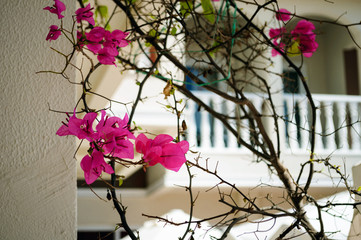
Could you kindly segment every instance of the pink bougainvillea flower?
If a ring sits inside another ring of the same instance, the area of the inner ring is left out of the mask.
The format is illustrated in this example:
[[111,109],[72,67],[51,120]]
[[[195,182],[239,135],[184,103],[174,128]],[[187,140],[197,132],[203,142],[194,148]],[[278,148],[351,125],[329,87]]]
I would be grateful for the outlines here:
[[50,28],[50,30],[46,38],[46,40],[53,41],[51,40],[56,40],[61,34],[61,30],[57,27],[59,26],[53,25],[51,25]]
[[87,44],[86,43],[87,48],[95,54],[98,54],[101,49],[102,49],[102,45],[106,31],[104,28],[100,27],[94,27],[89,33],[85,33],[86,36],[86,40]]
[[312,32],[315,28],[315,27],[313,23],[309,21],[303,19],[299,21],[292,32],[291,31],[292,35],[298,35],[315,34]]
[[98,59],[101,64],[110,65],[114,65],[116,66],[115,62],[115,58],[119,53],[116,47],[124,47],[128,45],[129,41],[125,39],[128,34],[123,32],[120,30],[115,30],[112,32],[107,31],[101,27],[94,27],[89,33],[85,33],[85,41],[84,41],[86,45],[89,50],[96,54]]
[[317,50],[318,46],[318,43],[314,40],[316,40],[316,35],[313,31],[315,28],[314,24],[306,20],[302,19],[297,24],[293,31],[291,31],[292,40],[298,43],[298,47],[301,53],[306,57],[311,57],[313,53]]
[[165,134],[161,134],[156,137],[152,140],[147,138],[144,134],[140,134],[137,138],[135,143],[136,147],[136,151],[143,154],[143,158],[145,162],[149,164],[149,166],[153,166],[158,163],[162,165],[167,169],[177,172],[186,161],[185,155],[189,148],[189,144],[187,141],[183,141],[176,143],[172,142],[173,138],[170,136]]
[[61,13],[66,10],[66,7],[64,3],[59,0],[54,0],[55,3],[54,4],[52,7],[49,6],[42,9],[50,11],[52,13],[57,14],[59,20],[60,19],[64,17]]
[[[269,35],[273,40],[273,44],[278,47],[280,51],[284,51],[283,50],[286,44],[281,41],[282,37],[286,34],[287,31],[285,27],[280,27],[282,28],[278,28],[270,29],[269,34]],[[280,55],[279,51],[275,49],[272,49],[272,55],[273,57],[279,55]]]
[[[126,113],[123,119],[122,119],[118,117],[112,116],[114,117],[110,117],[106,116],[106,113],[103,109],[101,112],[101,118],[97,126],[96,127],[97,132],[102,132],[103,129],[106,128],[110,127],[114,129],[119,129],[117,128],[124,129],[128,129],[128,124],[129,118],[127,114]],[[135,139],[135,138],[132,133],[133,138]]]
[[105,154],[110,154],[115,157],[133,159],[134,157],[134,146],[130,139],[135,139],[135,137],[130,133],[128,129],[117,129],[105,128],[102,133],[101,144]]
[[78,31],[77,32],[77,41],[78,39],[77,46],[80,48],[78,49],[82,49],[84,47],[86,39],[85,36],[86,35],[82,33],[84,32]]
[[100,27],[95,27],[88,33],[86,33],[86,39],[89,41],[96,43],[101,43],[105,35],[106,31],[104,28]]
[[278,51],[284,52],[285,44],[281,42],[279,43],[275,43],[275,45],[280,49],[278,50],[274,48],[273,48],[271,52],[273,58],[274,57],[278,55],[280,55],[282,54]]
[[92,149],[92,151],[91,156],[87,155],[82,158],[80,165],[81,167],[84,172],[84,177],[87,184],[92,184],[102,173],[103,172],[110,174],[114,173],[114,171],[111,166],[106,163],[104,159],[103,153],[95,149]]
[[[318,47],[318,43],[315,41],[308,41],[300,40],[299,48],[302,53],[305,57],[311,57],[315,51],[316,51]],[[300,39],[302,39],[301,37]]]
[[94,135],[93,137],[94,132],[92,127],[93,123],[97,116],[97,113],[93,112],[87,113],[82,120],[76,117],[75,110],[72,116],[67,119],[68,123],[63,123],[63,125],[58,129],[59,130],[55,133],[60,136],[72,135],[76,136],[80,139],[86,139],[90,141],[92,141],[94,137]]
[[106,65],[115,65],[116,67],[115,61],[115,57],[119,54],[117,50],[113,48],[109,47],[105,47],[100,50],[99,49],[98,55],[97,57],[100,63]]
[[274,28],[270,29],[269,34],[270,37],[274,39],[278,39],[278,38],[282,37],[283,34],[286,33],[286,28],[284,27],[280,27],[282,28]]
[[289,19],[290,21],[291,16],[291,12],[290,12],[286,9],[282,9],[284,8],[278,10],[280,11],[277,11],[276,16],[276,18],[277,20],[287,22]]
[[98,54],[101,49],[102,49],[102,45],[99,43],[97,43],[87,42],[86,46],[88,49],[89,50],[95,54]]
[[107,117],[104,110],[100,113],[102,114],[101,119],[96,127],[98,141],[98,145],[102,147],[105,154],[111,153],[114,157],[123,158],[127,158],[131,159],[134,158],[134,148],[133,144],[129,139],[135,139],[134,135],[129,131],[128,126],[128,115],[126,114],[123,119],[116,117]]
[[289,33],[284,27],[271,29],[270,28],[269,35],[272,39],[273,44],[279,48],[277,49],[272,49],[272,56],[280,55],[280,51],[284,52],[286,51],[289,56],[296,56],[302,54],[306,57],[311,57],[313,53],[317,50],[318,44],[316,41],[316,34],[312,31],[316,28],[312,23],[306,20],[300,20],[297,24],[295,28]]
[[95,21],[94,21],[92,9],[89,3],[85,8],[81,8],[77,9],[75,13],[76,15],[76,19],[79,24],[82,20],[89,22],[88,23],[94,26],[95,25]]
[[104,47],[111,47],[115,48],[120,47],[124,47],[128,45],[130,41],[125,39],[128,35],[128,33],[124,33],[123,31],[119,30],[114,30],[114,31],[110,33],[109,31],[106,32],[105,37],[105,42],[103,43]]

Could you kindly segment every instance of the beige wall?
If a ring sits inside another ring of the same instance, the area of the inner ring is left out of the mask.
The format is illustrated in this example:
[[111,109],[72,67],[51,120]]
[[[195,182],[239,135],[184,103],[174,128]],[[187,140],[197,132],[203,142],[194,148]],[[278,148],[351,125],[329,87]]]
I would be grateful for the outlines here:
[[346,29],[343,27],[325,24],[316,24],[317,40],[319,47],[315,54],[310,58],[305,60],[306,69],[309,84],[312,92],[316,93],[341,94],[346,94],[346,87],[345,72],[343,51],[352,48],[356,48],[356,47]]
[[[75,151],[75,146],[71,138],[61,138],[54,135],[57,129],[65,118],[63,114],[54,113],[49,111],[48,103],[52,109],[70,111],[75,102],[74,87],[61,77],[51,74],[34,74],[40,70],[55,70],[64,64],[63,59],[48,48],[51,46],[57,49],[69,49],[70,45],[61,39],[50,43],[45,41],[50,25],[60,23],[56,16],[41,9],[54,1],[20,1],[6,0],[1,2],[0,17],[1,32],[0,37],[0,65],[1,77],[0,81],[1,97],[0,103],[2,114],[1,132],[0,189],[0,239],[76,239],[76,196],[75,163],[72,157]],[[69,0],[65,0],[67,8],[66,14],[71,15],[75,10],[75,4]],[[69,76],[73,76],[72,72],[68,72]],[[69,26],[67,19],[64,23]]]

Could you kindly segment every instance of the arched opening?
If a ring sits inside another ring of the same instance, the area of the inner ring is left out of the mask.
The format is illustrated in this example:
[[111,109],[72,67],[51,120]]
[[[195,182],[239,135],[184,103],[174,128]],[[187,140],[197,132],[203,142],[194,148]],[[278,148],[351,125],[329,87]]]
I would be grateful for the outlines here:
[[[293,58],[298,65],[303,67],[301,69],[306,79],[312,93],[321,94],[348,94],[357,95],[360,93],[359,88],[359,77],[358,60],[359,50],[355,49],[355,45],[351,37],[346,28],[338,25],[319,22],[312,22],[315,25],[316,41],[318,45],[317,51],[313,53],[312,57],[308,58],[301,56],[297,56]],[[287,63],[284,62],[283,72],[284,76],[283,81],[285,93],[303,93],[304,89],[297,75],[292,69],[288,68]],[[289,22],[286,27],[292,30],[298,21],[298,19]]]

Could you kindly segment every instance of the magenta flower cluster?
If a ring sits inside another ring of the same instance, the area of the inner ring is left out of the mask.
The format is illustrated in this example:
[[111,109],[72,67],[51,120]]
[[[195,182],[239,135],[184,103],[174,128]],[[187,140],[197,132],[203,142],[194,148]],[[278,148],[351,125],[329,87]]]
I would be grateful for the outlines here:
[[[273,28],[269,30],[269,35],[273,40],[273,44],[279,48],[277,49],[272,49],[272,56],[280,55],[279,51],[286,52],[289,56],[294,56],[302,54],[306,57],[311,57],[318,47],[318,43],[316,41],[316,35],[313,31],[315,28],[314,24],[306,20],[302,19],[297,24],[295,28],[289,33],[285,27],[277,28]],[[291,17],[291,13],[285,9],[280,9],[276,14],[276,19],[280,21],[285,22],[289,21]]]
[[[108,31],[101,27],[98,26],[93,28],[89,32],[85,32],[82,30],[77,32],[77,46],[80,51],[85,46],[92,52],[96,55],[98,60],[101,64],[108,65],[115,65],[115,58],[119,53],[118,48],[127,46],[130,41],[125,39],[129,33],[125,33],[120,30]],[[82,23],[82,21],[86,21],[93,26],[95,25],[94,14],[92,11],[93,9],[89,3],[86,7],[77,9],[75,13],[77,23]],[[59,19],[63,18],[62,12],[66,10],[65,4],[58,0],[54,0],[54,4],[51,8],[50,6],[44,8],[44,10],[47,10],[57,15]],[[48,34],[46,40],[52,41],[58,39],[63,30],[56,25],[52,25]]]
[[92,52],[96,55],[100,63],[107,65],[115,65],[115,58],[118,54],[117,47],[123,47],[128,46],[129,40],[124,39],[129,35],[120,30],[108,31],[101,27],[95,27],[87,33],[82,32],[78,31],[77,34],[78,42],[78,46],[81,48],[85,46]]
[[46,40],[52,41],[50,40],[56,40],[61,34],[61,29],[59,29],[57,25],[51,25],[50,28],[50,30],[46,38]]
[[177,172],[181,168],[182,164],[186,162],[185,155],[189,148],[189,144],[186,140],[176,143],[173,142],[173,138],[170,136],[165,134],[161,134],[157,136],[153,139],[148,139],[144,134],[140,134],[137,138],[135,143],[136,151],[142,154],[144,159],[149,165],[149,166],[153,166],[158,163],[162,165],[167,169],[172,170]]
[[[59,0],[54,0],[54,5],[52,6],[48,6],[42,9],[50,11],[52,13],[57,15],[58,17],[58,19],[60,19],[64,18],[64,15],[62,15],[62,12],[66,10],[66,7],[64,3]],[[46,38],[47,41],[50,41],[58,39],[58,38],[61,34],[61,29],[56,25],[51,25],[50,28],[50,30]]]
[[93,17],[94,13],[92,12],[93,8],[92,9],[89,3],[85,8],[80,8],[75,12],[76,16],[77,23],[81,23],[81,21],[86,21],[90,24],[94,26],[95,25],[95,21]]
[[113,169],[104,159],[105,156],[109,157],[134,159],[134,146],[130,139],[135,140],[136,151],[143,154],[143,160],[149,167],[159,163],[169,170],[178,171],[186,161],[185,154],[189,150],[189,145],[187,141],[182,141],[178,143],[174,143],[171,136],[164,134],[159,135],[153,140],[147,138],[144,134],[140,134],[137,139],[129,129],[128,122],[129,120],[127,115],[122,119],[118,117],[108,117],[103,109],[101,112],[101,117],[94,130],[93,126],[94,122],[97,117],[97,113],[93,112],[88,113],[81,119],[77,117],[74,109],[73,115],[68,117],[66,122],[59,128],[56,134],[60,136],[74,135],[80,139],[85,139],[90,142],[89,155],[85,155],[81,161],[80,165],[84,173],[85,180],[87,184],[91,184],[104,172],[110,174],[115,173]]

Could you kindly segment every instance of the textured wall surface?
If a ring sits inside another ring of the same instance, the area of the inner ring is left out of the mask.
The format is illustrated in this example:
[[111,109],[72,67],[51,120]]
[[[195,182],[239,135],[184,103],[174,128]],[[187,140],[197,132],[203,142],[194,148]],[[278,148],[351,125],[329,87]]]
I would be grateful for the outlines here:
[[[49,105],[52,109],[68,111],[74,106],[75,98],[74,86],[58,75],[50,74],[35,74],[40,70],[59,70],[64,63],[64,59],[49,48],[51,46],[61,50],[69,50],[70,44],[63,39],[59,39],[50,43],[45,41],[49,26],[53,24],[61,24],[57,16],[41,9],[46,6],[53,5],[54,1],[23,1],[3,0],[0,9],[0,45],[0,70],[1,74],[0,81],[1,130],[0,149],[0,239],[76,239],[76,194],[75,161],[72,157],[75,151],[75,146],[71,138],[58,138],[55,133],[65,115],[49,111]],[[70,0],[65,2],[67,6],[66,14],[69,16],[75,12],[75,2]],[[71,26],[69,22],[65,21],[65,25]],[[69,72],[70,77],[75,75]]]

